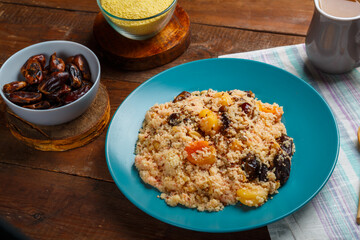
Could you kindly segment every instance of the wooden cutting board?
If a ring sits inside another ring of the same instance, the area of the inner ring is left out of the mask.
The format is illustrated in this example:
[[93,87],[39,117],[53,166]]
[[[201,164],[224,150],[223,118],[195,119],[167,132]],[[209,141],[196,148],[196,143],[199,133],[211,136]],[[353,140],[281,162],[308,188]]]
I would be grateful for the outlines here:
[[95,37],[102,51],[97,55],[100,55],[111,63],[122,69],[129,70],[142,70],[149,69],[163,65],[175,59],[185,51],[189,45],[190,41],[190,21],[188,15],[183,8],[177,5],[172,18],[164,29],[160,33],[149,39],[140,41],[138,40],[132,40],[122,36],[109,25],[101,13],[98,14],[94,22],[93,31]]
[[42,126],[33,124],[22,119],[14,113],[8,108],[6,108],[5,116],[7,121],[7,125],[14,137],[31,147],[43,151],[64,151],[83,146],[92,141],[101,134],[109,122],[110,118],[110,101],[105,85],[100,84],[98,92],[93,102],[90,106],[88,110],[79,117],[72,121],[64,124],[52,126]]

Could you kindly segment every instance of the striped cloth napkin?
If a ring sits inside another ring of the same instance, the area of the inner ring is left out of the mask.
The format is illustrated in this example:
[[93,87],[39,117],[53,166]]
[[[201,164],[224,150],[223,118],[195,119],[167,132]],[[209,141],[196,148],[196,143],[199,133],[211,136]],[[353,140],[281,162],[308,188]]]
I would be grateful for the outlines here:
[[356,69],[346,74],[336,75],[326,74],[314,68],[307,59],[304,43],[298,45],[288,46],[249,52],[226,55],[219,57],[249,59],[264,62],[278,67],[292,73],[312,85],[322,96],[326,100],[335,116],[337,121],[340,133],[340,151],[338,161],[333,173],[328,182],[316,197],[306,205],[298,211],[287,217],[267,226],[272,240],[273,239],[289,240],[294,239],[360,239],[360,227],[356,223],[356,218],[359,192],[360,162],[359,149],[360,149],[357,138],[357,130],[360,125],[360,68]]

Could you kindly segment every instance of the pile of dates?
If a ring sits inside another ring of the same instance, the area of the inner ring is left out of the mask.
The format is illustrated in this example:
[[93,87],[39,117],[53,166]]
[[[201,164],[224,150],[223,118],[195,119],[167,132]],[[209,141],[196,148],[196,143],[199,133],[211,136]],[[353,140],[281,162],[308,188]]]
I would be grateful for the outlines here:
[[25,108],[36,109],[47,109],[59,107],[70,103],[78,99],[91,89],[92,85],[90,71],[88,63],[84,56],[80,54],[70,57],[65,61],[62,59],[57,57],[55,52],[50,57],[48,65],[46,66],[46,60],[43,54],[36,55],[29,58],[22,67],[20,71],[22,75],[25,79],[21,81],[15,81],[4,85],[3,90],[6,97],[13,103]]

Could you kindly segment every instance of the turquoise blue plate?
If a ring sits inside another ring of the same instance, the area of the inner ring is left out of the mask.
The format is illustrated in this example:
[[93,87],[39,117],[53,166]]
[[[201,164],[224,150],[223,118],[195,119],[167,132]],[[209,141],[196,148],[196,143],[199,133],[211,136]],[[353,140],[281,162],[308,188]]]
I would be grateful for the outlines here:
[[[108,130],[106,142],[106,157],[109,170],[117,186],[128,199],[139,208],[148,214],[164,222],[183,228],[206,232],[230,232],[246,230],[260,227],[278,220],[294,212],[306,204],[318,193],[328,180],[336,164],[339,148],[339,137],[336,122],[330,109],[322,97],[309,85],[302,80],[285,71],[270,65],[254,61],[238,59],[208,59],[187,63],[167,70],[153,77],[134,90],[119,107],[112,120]],[[147,110],[156,103],[164,103],[171,100],[182,91],[206,90],[210,88],[221,91],[236,89],[253,91],[260,100],[271,103],[275,102],[284,107],[283,121],[287,129],[287,134],[295,139],[296,151],[293,157],[290,178],[274,197],[259,208],[242,207],[238,205],[225,207],[224,211],[208,213],[182,207],[170,207],[162,200],[158,198],[159,192],[155,189],[142,182],[134,165],[134,151],[138,133]]]

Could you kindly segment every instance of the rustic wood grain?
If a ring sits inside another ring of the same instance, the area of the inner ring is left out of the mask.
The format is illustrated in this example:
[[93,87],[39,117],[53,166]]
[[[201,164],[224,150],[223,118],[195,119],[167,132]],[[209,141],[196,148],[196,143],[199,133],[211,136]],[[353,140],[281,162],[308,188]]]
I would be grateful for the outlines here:
[[100,84],[96,97],[88,109],[79,117],[69,122],[54,126],[42,126],[34,124],[22,119],[9,109],[8,108],[5,114],[7,121],[7,125],[14,137],[29,146],[42,151],[65,151],[81,147],[95,140],[104,130],[107,126],[110,120],[110,100],[106,89],[104,85]]
[[207,239],[269,239],[266,227],[244,232],[215,234],[190,231],[168,225],[153,218],[141,211],[132,204],[120,193],[115,184],[101,181],[38,170],[30,171],[26,168],[4,164],[0,164],[0,214],[4,219],[23,231],[27,235],[35,239],[150,239],[162,239],[166,240],[177,239]]
[[[105,140],[107,128],[104,131],[98,138],[84,147],[65,152],[45,152],[39,151],[27,146],[11,135],[10,131],[6,126],[5,116],[3,111],[0,111],[0,162],[1,162],[34,168],[45,169],[52,171],[90,177],[107,181],[113,181],[108,171],[105,159]],[[108,86],[110,98],[110,102],[120,102],[124,100],[127,95],[139,85],[138,83],[134,83],[117,81],[116,83],[112,81],[103,81],[103,84]],[[111,110],[111,117],[119,105],[112,105]]]
[[[214,0],[178,0],[179,4],[188,12],[192,23],[196,23],[239,28],[244,29],[295,34],[305,36],[312,16],[314,7],[313,0],[291,0],[293,1],[283,0],[270,1],[264,0],[228,0],[224,1]],[[76,1],[70,0],[65,0],[61,1],[55,0],[2,0],[0,1],[14,4],[17,3],[29,5],[36,5],[53,8],[58,8],[94,12],[99,11],[96,1],[80,0]]]
[[[49,9],[35,7],[21,6],[10,4],[0,4],[0,21],[1,25],[0,30],[0,64],[4,63],[4,61],[17,51],[32,44],[49,40],[71,40],[86,45],[100,55],[101,55],[91,31],[93,23],[97,13],[82,13],[70,11],[58,10],[53,10],[48,14]],[[101,61],[102,69],[102,76],[107,79],[131,81],[136,82],[143,82],[154,75],[170,67],[178,65],[187,62],[207,58],[213,58],[224,54],[247,51],[257,50],[265,48],[302,43],[306,40],[304,37],[239,30],[229,28],[215,27],[198,24],[191,24],[191,43],[189,47],[181,57],[170,63],[161,67],[152,70],[139,72],[135,71],[122,71],[104,61]]]

